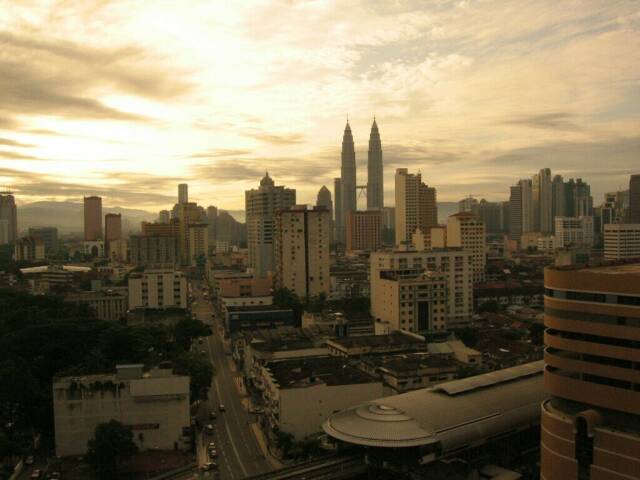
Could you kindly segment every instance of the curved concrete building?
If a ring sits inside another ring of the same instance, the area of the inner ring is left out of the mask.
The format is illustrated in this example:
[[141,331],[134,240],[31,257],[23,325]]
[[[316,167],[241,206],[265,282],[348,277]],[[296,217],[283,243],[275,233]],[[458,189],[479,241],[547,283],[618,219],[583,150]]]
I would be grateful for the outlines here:
[[541,454],[541,478],[545,480],[563,479],[618,480],[640,479],[640,264],[615,264],[596,267],[545,268],[545,362],[544,385],[551,398],[542,404]]
[[542,384],[543,361],[538,361],[464,379],[446,382],[433,387],[368,402],[333,415],[323,425],[324,431],[332,438],[349,444],[386,449],[414,449],[420,463],[426,464],[440,457],[465,448],[471,445],[478,446],[493,438],[529,428],[539,423],[539,409],[545,395]]

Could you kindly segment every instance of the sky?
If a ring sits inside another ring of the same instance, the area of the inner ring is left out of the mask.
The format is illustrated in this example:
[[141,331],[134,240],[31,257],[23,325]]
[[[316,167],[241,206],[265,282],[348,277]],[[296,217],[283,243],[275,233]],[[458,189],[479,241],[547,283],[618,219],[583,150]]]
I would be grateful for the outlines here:
[[510,185],[546,166],[565,177],[581,177],[591,184],[596,205],[605,192],[627,187],[630,173],[640,173],[640,5],[637,1],[477,0],[219,1],[60,0],[54,1],[0,0],[0,185],[13,189],[20,203],[43,200],[80,201],[83,195],[102,195],[104,205],[157,210],[170,207],[176,200],[178,182],[189,183],[191,201],[231,210],[244,208],[244,190],[256,187],[267,169],[276,182],[297,189],[297,203],[313,203],[323,183],[333,191],[333,178],[339,176],[341,136],[348,116],[356,145],[359,184],[366,184],[366,151],[373,115],[379,125],[384,153],[385,205],[393,205],[393,174],[398,167],[421,172],[425,182],[436,187],[439,201],[456,201],[468,195],[506,201]]

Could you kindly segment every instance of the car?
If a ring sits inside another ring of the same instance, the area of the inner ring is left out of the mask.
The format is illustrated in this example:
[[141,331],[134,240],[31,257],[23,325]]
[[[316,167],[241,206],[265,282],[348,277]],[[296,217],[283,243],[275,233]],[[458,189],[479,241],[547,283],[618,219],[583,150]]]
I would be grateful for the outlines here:
[[207,462],[201,466],[201,469],[204,471],[208,471],[213,470],[213,463],[211,462]]
[[34,469],[30,477],[32,479],[37,479],[41,478],[41,470],[39,469]]
[[60,472],[54,471],[46,476],[46,479],[49,480],[59,480],[62,478]]
[[260,414],[264,413],[264,410],[260,407],[252,407],[249,409],[249,413],[256,414]]
[[207,433],[212,434],[214,431],[213,425],[212,424],[208,424],[206,427],[206,429]]
[[26,465],[32,465],[34,462],[34,457],[31,455],[26,457],[25,462]]
[[224,404],[219,404],[219,411],[221,412],[225,412],[226,409]]
[[215,449],[216,447],[216,446],[215,442],[209,442],[208,445],[208,449]]
[[210,458],[217,458],[218,456],[217,451],[215,449],[211,449],[207,451],[209,452],[208,453]]
[[216,420],[217,418],[217,413],[214,411],[210,411],[209,414],[209,418],[213,420]]

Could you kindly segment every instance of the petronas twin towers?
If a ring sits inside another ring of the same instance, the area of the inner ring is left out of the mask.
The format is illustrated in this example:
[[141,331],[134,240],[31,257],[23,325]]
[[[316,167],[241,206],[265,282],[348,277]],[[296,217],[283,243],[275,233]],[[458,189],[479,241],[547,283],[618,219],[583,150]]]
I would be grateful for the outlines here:
[[[336,232],[339,240],[343,238],[347,214],[352,211],[357,211],[357,193],[355,148],[351,128],[347,120],[343,137],[341,159],[341,177],[335,179]],[[367,209],[383,209],[383,166],[381,140],[377,124],[374,116],[369,139],[367,179],[366,189],[367,193]]]

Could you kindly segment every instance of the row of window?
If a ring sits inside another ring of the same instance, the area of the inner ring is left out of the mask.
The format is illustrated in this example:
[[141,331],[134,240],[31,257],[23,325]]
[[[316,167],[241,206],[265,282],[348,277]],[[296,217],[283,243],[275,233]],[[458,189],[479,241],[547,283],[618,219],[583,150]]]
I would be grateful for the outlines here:
[[640,306],[640,296],[596,293],[579,291],[568,291],[545,288],[545,295],[552,298],[580,301],[593,302],[611,304],[636,306]]

